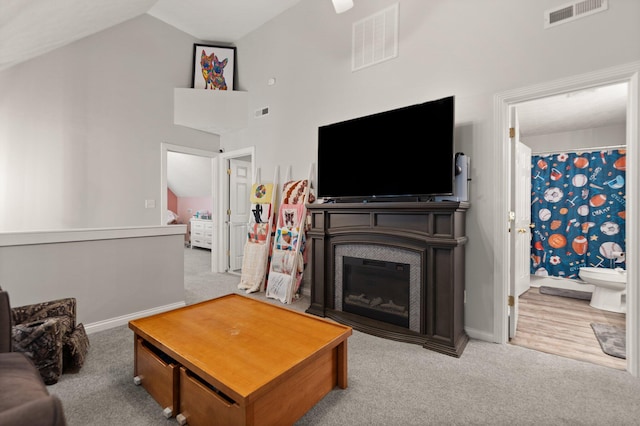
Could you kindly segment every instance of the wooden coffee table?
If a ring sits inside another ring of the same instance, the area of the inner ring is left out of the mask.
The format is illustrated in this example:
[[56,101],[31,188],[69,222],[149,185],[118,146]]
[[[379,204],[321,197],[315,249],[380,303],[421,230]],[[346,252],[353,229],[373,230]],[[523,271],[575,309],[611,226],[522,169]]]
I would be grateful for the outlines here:
[[353,333],[350,327],[237,294],[229,295],[129,322],[129,328],[133,330],[135,347],[134,380],[146,389],[163,408],[167,417],[175,416],[179,423],[192,426],[216,424],[233,425],[280,425],[293,424],[336,386],[347,388],[347,339]]

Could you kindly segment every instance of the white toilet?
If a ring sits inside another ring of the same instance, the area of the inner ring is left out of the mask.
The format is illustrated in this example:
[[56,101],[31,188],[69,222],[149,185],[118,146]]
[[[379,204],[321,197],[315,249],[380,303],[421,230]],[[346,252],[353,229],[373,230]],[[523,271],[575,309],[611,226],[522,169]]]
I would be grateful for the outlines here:
[[581,267],[579,271],[579,275],[582,280],[590,284],[594,285],[595,288],[589,305],[595,308],[613,312],[626,313],[626,291],[627,271],[621,268],[612,269],[595,267]]

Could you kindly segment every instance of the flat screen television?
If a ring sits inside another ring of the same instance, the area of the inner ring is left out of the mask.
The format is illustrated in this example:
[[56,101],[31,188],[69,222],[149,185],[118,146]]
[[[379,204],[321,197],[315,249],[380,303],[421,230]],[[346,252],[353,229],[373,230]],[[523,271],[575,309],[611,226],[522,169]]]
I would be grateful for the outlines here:
[[318,197],[337,202],[374,201],[390,201],[410,199],[429,201],[436,196],[453,195],[455,176],[454,134],[455,96],[444,98],[322,126],[318,128],[317,191]]

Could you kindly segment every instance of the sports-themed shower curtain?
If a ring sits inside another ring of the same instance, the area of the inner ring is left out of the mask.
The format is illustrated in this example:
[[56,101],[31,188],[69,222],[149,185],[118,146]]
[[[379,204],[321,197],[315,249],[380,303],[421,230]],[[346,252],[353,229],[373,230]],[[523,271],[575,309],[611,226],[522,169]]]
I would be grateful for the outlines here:
[[599,151],[532,156],[532,205],[531,218],[532,222],[531,273],[536,275],[577,278],[581,266],[590,266],[610,268],[617,267],[625,268],[625,184],[626,156],[624,149],[612,149]]

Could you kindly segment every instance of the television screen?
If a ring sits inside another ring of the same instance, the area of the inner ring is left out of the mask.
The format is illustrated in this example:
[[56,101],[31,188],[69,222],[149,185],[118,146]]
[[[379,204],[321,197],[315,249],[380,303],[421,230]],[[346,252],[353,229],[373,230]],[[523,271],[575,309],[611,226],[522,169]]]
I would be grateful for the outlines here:
[[427,198],[439,195],[452,195],[454,191],[454,96],[449,97],[322,126],[318,129],[317,194],[321,198],[338,200],[354,198],[368,200],[393,197],[398,198],[406,197]]

